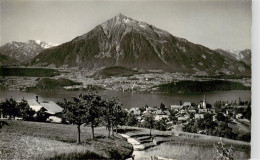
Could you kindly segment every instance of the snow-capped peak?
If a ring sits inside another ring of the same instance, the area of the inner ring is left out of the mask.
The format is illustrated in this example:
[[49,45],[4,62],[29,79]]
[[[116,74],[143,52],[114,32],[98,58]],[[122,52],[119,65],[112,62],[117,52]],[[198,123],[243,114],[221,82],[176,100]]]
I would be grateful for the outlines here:
[[36,43],[40,45],[41,41],[42,40],[35,40]]

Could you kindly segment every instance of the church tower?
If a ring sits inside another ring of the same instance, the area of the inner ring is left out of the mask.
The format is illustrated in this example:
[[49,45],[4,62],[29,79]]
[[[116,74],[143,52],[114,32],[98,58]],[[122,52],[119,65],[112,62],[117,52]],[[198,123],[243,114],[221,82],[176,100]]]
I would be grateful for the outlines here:
[[204,93],[204,98],[202,104],[202,108],[206,108],[206,97]]

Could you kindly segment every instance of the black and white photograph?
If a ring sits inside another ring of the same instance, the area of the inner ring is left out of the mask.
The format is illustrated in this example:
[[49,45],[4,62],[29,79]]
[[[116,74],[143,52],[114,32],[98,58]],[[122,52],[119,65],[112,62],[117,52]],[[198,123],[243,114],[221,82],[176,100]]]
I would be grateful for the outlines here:
[[0,0],[0,160],[194,160],[247,160],[252,158],[251,135],[252,130],[251,123],[252,107],[259,107],[252,104],[252,39],[252,0],[164,0],[160,1],[146,0]]

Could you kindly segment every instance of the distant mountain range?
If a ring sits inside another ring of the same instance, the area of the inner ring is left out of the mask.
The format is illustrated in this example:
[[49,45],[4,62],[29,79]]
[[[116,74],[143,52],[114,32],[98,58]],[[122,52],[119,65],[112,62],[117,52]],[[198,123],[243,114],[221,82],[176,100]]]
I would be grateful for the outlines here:
[[[2,46],[0,50],[2,54],[9,53],[10,57],[17,59],[21,59],[22,62],[29,60],[25,65],[36,66],[75,67],[93,69],[103,68],[115,66],[119,66],[127,68],[132,68],[144,70],[162,70],[172,72],[197,73],[200,74],[212,74],[223,73],[228,74],[251,75],[251,69],[250,65],[242,61],[239,61],[231,55],[226,55],[218,50],[212,50],[204,46],[190,42],[188,40],[174,36],[168,32],[146,23],[135,20],[121,14],[118,15],[97,26],[89,32],[61,45],[49,48],[41,46],[35,41],[28,41],[32,47],[23,47],[28,49],[24,53],[22,50],[20,57],[15,56],[17,52],[11,52],[3,48],[18,48],[24,44],[13,44],[17,47],[6,47]],[[40,48],[35,52],[31,53],[29,48]]]
[[21,62],[25,62],[33,58],[45,49],[54,46],[50,43],[44,42],[45,41],[35,40],[30,40],[26,42],[16,42],[14,41],[7,43],[4,45],[0,47],[0,53],[4,55],[8,56],[11,58]]
[[238,50],[229,50],[217,49],[214,51],[216,51],[222,55],[225,56],[229,57],[229,58],[245,62],[247,65],[251,66],[251,51],[250,49]]

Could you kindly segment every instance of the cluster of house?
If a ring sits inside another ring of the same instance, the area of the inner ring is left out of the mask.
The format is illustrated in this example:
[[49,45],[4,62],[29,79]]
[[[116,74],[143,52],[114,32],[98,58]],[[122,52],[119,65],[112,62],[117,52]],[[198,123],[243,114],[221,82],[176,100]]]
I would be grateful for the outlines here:
[[[155,120],[158,121],[162,119],[162,118],[166,118],[168,121],[168,123],[173,123],[169,118],[171,114],[169,110],[174,111],[174,116],[176,119],[178,124],[184,124],[188,123],[189,120],[193,119],[197,120],[200,119],[204,119],[204,114],[208,113],[213,115],[212,120],[216,122],[216,117],[217,115],[214,107],[210,104],[206,102],[206,98],[204,94],[204,99],[198,104],[190,103],[192,102],[187,102],[181,103],[177,105],[170,105],[170,107],[163,110],[159,107],[146,107],[144,111],[143,112],[137,107],[132,108],[128,110],[127,110],[129,114],[133,114],[141,123],[143,121],[145,116],[148,115],[153,115]],[[245,107],[244,105],[242,106],[237,105],[235,106],[230,107],[231,104],[227,103],[226,103],[224,107],[226,107],[225,112],[222,114],[225,116],[229,115],[229,113],[233,111],[232,107],[239,107],[237,108]],[[240,113],[235,115],[234,114],[234,118],[239,119],[243,116]]]

